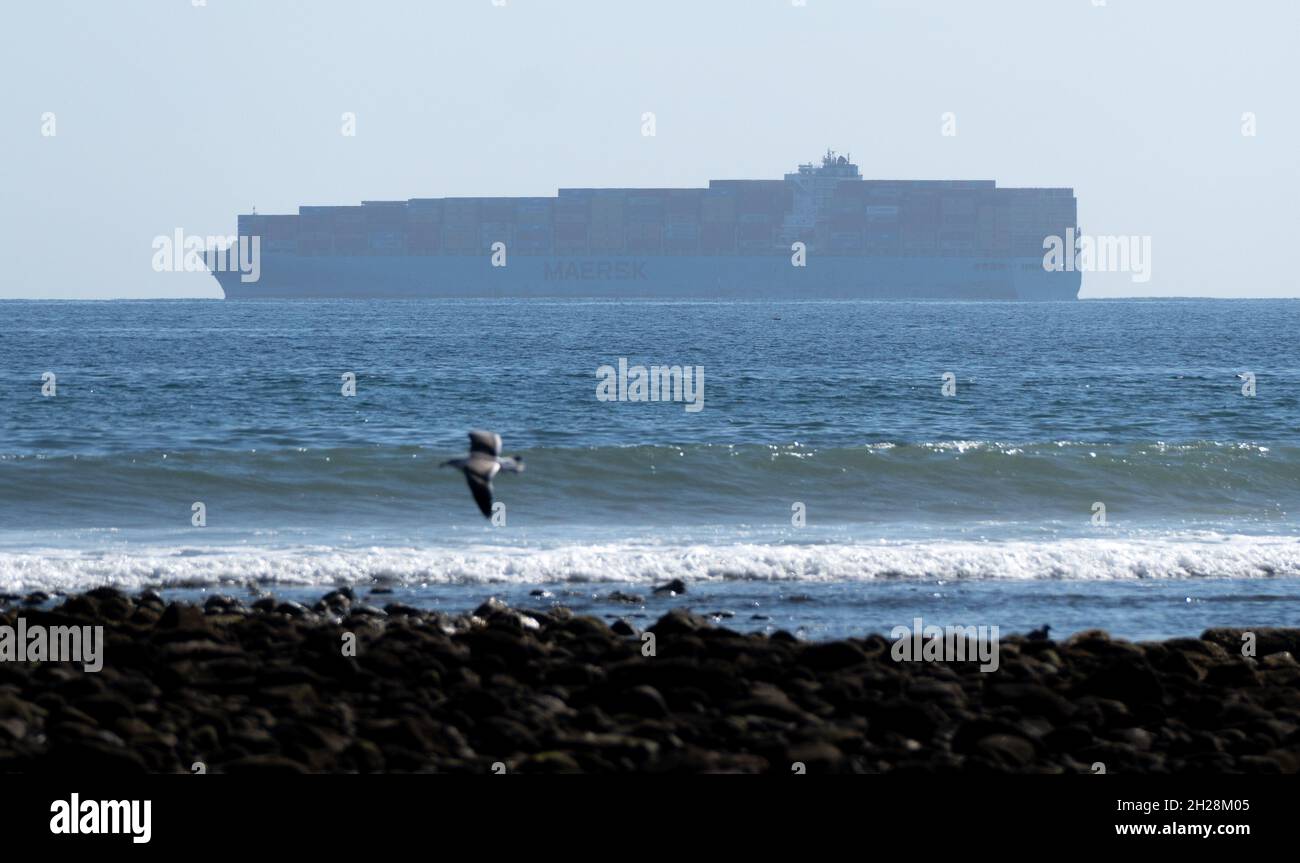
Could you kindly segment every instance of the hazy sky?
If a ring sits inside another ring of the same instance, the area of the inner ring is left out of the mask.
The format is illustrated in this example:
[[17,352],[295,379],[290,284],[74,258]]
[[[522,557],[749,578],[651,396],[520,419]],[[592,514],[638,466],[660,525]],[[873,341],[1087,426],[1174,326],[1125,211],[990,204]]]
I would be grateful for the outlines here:
[[[701,186],[711,178],[776,178],[831,147],[852,153],[867,178],[995,180],[1001,185],[1073,186],[1085,233],[1151,236],[1152,279],[1135,285],[1127,274],[1084,274],[1083,297],[1138,295],[1300,296],[1292,250],[1300,223],[1298,3],[1165,0],[901,0],[897,2],[757,0],[504,0],[312,0],[139,0],[30,1],[6,4],[0,26],[0,190],[0,297],[217,297],[220,289],[207,274],[154,273],[151,242],[160,233],[231,234],[239,212],[294,213],[299,205],[457,195],[550,195],[560,186]],[[656,114],[656,136],[641,135],[641,114]],[[356,136],[341,135],[343,112],[356,114]],[[956,114],[956,136],[941,135],[943,113]],[[1256,115],[1257,135],[1241,134],[1246,111]],[[41,134],[45,113],[54,113],[55,136]]]

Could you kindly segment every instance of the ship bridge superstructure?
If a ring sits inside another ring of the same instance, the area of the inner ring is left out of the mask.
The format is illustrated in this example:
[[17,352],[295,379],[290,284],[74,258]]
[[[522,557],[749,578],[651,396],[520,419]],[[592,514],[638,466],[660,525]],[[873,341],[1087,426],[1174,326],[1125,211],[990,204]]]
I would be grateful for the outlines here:
[[791,209],[784,219],[778,239],[783,247],[799,239],[807,241],[815,228],[820,215],[829,211],[838,186],[842,182],[863,181],[858,166],[851,162],[851,155],[839,155],[828,149],[820,164],[809,163],[799,164],[797,172],[785,174],[784,180],[793,190]]

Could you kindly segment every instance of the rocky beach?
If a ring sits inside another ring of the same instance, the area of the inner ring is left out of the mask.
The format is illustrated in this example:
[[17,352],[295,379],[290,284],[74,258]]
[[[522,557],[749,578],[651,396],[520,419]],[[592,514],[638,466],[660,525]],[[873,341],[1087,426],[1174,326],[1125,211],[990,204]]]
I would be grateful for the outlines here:
[[1035,773],[1295,773],[1300,764],[1300,629],[1254,629],[1255,656],[1242,656],[1243,630],[1215,628],[1195,637],[1132,644],[1091,630],[1054,642],[1041,633],[1001,638],[997,671],[981,672],[977,661],[895,661],[885,635],[807,643],[785,633],[739,634],[687,609],[686,595],[659,599],[649,606],[657,620],[643,633],[624,620],[608,623],[558,607],[512,608],[491,598],[469,614],[423,610],[341,588],[309,606],[265,596],[250,602],[214,595],[201,605],[101,588],[60,600],[8,597],[0,626],[103,626],[102,671],[92,673],[73,662],[0,662],[0,772],[429,772],[487,773],[620,772],[864,773],[969,771]]

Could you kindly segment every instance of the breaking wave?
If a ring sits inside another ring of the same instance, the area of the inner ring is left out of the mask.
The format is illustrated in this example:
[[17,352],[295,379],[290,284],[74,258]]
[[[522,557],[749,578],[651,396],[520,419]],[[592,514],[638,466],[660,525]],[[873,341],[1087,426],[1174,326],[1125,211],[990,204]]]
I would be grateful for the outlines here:
[[618,543],[521,549],[487,545],[456,548],[227,548],[143,549],[126,553],[50,551],[0,552],[0,591],[72,591],[108,584],[122,588],[233,586],[302,586],[380,583],[408,586],[608,582],[646,585],[676,577],[691,580],[839,581],[1004,579],[1009,580],[1112,580],[1226,578],[1259,578],[1300,575],[1300,542],[1293,538],[1201,534],[1144,539],[1071,539],[1047,541],[964,542],[960,541],[839,544],[782,544],[728,543],[693,545]]

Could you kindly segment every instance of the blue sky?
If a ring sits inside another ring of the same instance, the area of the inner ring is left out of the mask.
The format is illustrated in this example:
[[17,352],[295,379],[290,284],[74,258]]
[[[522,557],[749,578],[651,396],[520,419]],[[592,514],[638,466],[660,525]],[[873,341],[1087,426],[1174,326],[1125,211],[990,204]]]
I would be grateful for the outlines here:
[[[314,0],[134,0],[114,3],[42,1],[7,5],[0,30],[1,138],[0,297],[217,297],[220,292],[209,275],[153,272],[151,240],[162,233],[229,234],[239,212],[296,212],[298,205],[457,195],[548,195],[563,186],[696,186],[715,178],[774,178],[831,147],[851,152],[868,178],[996,179],[1000,185],[1074,186],[1085,233],[1151,236],[1152,279],[1135,285],[1127,274],[1085,274],[1083,296],[1300,296],[1290,252],[1300,223],[1300,125],[1294,93],[1300,67],[1292,42],[1300,27],[1300,3],[1150,0],[915,0],[911,2],[610,0],[419,0]],[[656,113],[656,136],[641,135],[641,114]],[[356,136],[341,135],[342,113],[356,114]],[[940,134],[945,111],[956,115],[956,136]],[[1244,113],[1256,115],[1257,135],[1241,135]],[[56,136],[41,135],[45,113],[54,113]]]

